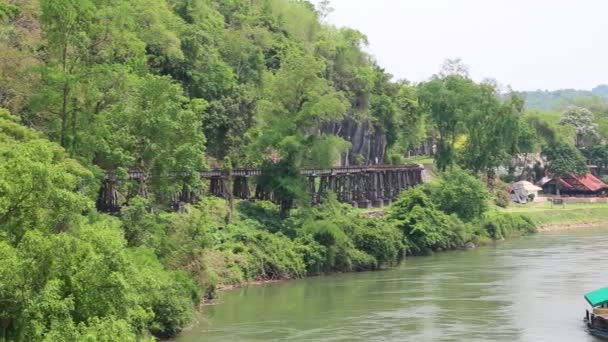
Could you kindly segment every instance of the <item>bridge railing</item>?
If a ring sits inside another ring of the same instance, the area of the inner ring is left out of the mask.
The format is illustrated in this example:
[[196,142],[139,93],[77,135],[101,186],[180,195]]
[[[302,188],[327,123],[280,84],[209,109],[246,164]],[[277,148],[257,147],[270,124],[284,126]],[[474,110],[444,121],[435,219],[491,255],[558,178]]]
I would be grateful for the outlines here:
[[[345,167],[323,168],[302,168],[299,172],[304,176],[344,175],[384,171],[392,171],[421,170],[425,168],[419,164],[405,164],[403,165],[380,165],[358,166]],[[206,170],[200,172],[200,177],[205,178],[220,178],[228,176],[244,177],[259,176],[264,172],[261,168],[237,168],[229,170],[218,168]],[[128,172],[129,179],[142,179],[146,178],[146,173],[138,170],[132,170]],[[169,175],[169,177],[186,177],[190,174],[182,173]],[[107,174],[106,178],[111,177]]]

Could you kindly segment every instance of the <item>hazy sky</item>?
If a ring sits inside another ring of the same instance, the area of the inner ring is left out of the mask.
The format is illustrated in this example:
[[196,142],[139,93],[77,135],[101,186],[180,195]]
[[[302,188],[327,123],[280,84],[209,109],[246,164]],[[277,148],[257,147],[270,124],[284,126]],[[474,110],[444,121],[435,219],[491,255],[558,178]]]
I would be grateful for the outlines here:
[[478,80],[489,77],[497,79],[501,84],[510,85],[516,90],[571,88],[590,89],[599,84],[608,82],[608,0],[330,0],[334,11],[328,18],[329,22],[338,26],[349,26],[365,33],[370,41],[369,50],[383,67],[397,78],[403,78],[414,81],[421,81],[438,72],[445,58],[460,58],[469,66],[471,75]]

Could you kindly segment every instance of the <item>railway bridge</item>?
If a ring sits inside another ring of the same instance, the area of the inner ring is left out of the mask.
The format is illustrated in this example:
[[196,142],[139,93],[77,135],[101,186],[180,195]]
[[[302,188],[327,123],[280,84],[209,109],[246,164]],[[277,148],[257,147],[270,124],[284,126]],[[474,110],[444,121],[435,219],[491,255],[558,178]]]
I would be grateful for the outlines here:
[[[307,188],[312,203],[317,204],[331,191],[337,195],[339,201],[361,208],[378,207],[390,204],[404,190],[423,182],[422,176],[423,166],[418,164],[408,164],[404,165],[379,165],[327,168],[300,168],[300,173],[307,181]],[[209,186],[206,194],[224,198],[254,199],[276,201],[272,189],[266,189],[256,180],[265,172],[260,168],[237,168],[229,170],[219,169],[212,169],[200,172],[200,177],[208,181]],[[119,210],[121,206],[115,178],[107,175],[97,201],[97,208],[103,211],[114,211]],[[174,195],[174,203],[185,203],[194,202],[205,195],[200,191],[194,191],[186,189]],[[129,179],[141,184],[139,193],[145,195],[145,181],[147,177],[143,172],[131,171],[128,175]]]

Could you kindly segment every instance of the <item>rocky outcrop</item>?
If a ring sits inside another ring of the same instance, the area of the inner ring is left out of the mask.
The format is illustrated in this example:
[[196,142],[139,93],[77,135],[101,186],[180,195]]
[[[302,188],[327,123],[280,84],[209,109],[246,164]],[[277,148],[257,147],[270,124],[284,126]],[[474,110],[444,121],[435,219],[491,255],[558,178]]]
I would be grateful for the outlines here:
[[342,157],[341,166],[358,165],[365,165],[384,164],[387,147],[386,136],[384,132],[373,124],[369,119],[358,121],[351,119],[346,119],[341,122],[329,124],[322,128],[322,132],[326,134],[333,134],[342,138],[351,143],[351,147],[347,154]]

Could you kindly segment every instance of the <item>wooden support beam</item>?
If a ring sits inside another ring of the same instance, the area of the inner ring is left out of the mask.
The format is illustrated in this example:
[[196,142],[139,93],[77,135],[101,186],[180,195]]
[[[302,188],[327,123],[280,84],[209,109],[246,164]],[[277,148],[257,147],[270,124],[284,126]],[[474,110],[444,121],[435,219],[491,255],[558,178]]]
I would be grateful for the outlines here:
[[233,187],[232,193],[235,198],[244,199],[249,199],[251,196],[251,190],[250,192],[248,177],[244,176],[234,176]]

